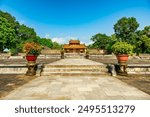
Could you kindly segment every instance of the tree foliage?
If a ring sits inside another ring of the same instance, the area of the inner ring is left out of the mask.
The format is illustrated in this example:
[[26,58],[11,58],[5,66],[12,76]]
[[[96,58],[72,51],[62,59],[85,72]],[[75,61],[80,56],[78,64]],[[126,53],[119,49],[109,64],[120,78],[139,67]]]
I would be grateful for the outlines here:
[[134,52],[138,55],[140,53],[150,53],[150,26],[145,26],[143,30],[137,30],[138,26],[139,28],[139,24],[136,20],[136,18],[132,17],[126,18],[128,17],[124,17],[120,19],[119,19],[115,25],[114,24],[114,28],[115,34],[108,36],[105,34],[97,33],[99,34],[94,35],[91,39],[93,42],[93,44],[89,45],[89,49],[90,48],[104,49],[110,52],[112,52],[112,47],[117,41],[121,41],[126,42],[130,44],[134,47]]
[[93,48],[104,49],[106,49],[106,47],[110,40],[110,37],[105,34],[104,34],[99,33],[97,34],[93,36],[92,36],[91,40],[93,41]]
[[133,50],[133,46],[132,45],[127,43],[128,42],[124,42],[120,41],[122,42],[119,41],[117,42],[114,44],[113,43],[112,49],[114,53],[114,54],[118,55],[119,54],[132,54]]
[[61,49],[62,47],[62,45],[54,41],[53,44],[52,48],[55,49]]
[[36,33],[33,28],[27,27],[27,26],[23,24],[19,26],[17,33],[17,39],[18,37],[17,44],[17,48],[21,50],[23,46],[24,43],[27,42],[32,42],[32,41],[36,42]]
[[37,38],[36,38],[38,43],[42,45],[42,46],[46,46],[47,47],[52,48],[53,44],[53,43],[51,39],[44,38],[40,38],[38,35]]
[[6,19],[7,19],[7,20],[11,25],[11,27],[15,29],[16,32],[19,27],[19,22],[17,22],[15,17],[14,17],[10,14],[6,12],[4,12],[0,10],[0,17],[2,17]]
[[3,44],[2,42],[3,48],[13,49],[12,50],[14,51],[14,49],[18,50],[18,49],[22,50],[21,48],[23,47],[23,43],[28,40],[35,40],[36,34],[33,28],[30,28],[24,25],[20,25],[18,21],[16,21],[15,17],[14,17],[10,14],[6,12],[0,11],[1,25],[0,23],[1,31],[0,29],[1,33],[1,43],[3,39]]
[[97,34],[93,36],[92,36],[91,40],[93,41],[93,44],[91,44],[87,47],[91,49],[93,48],[98,49],[103,49],[107,50],[108,53],[111,53],[112,52],[112,48],[111,47],[117,40],[116,35],[114,34],[110,36],[108,36],[105,34],[97,33],[99,34]]
[[126,18],[128,17],[124,17],[120,19],[119,19],[115,25],[114,26],[114,30],[117,38],[121,41],[125,41],[129,43],[134,43],[135,33],[138,27],[139,27],[139,23],[135,20],[137,19],[133,17]]
[[145,48],[143,51],[143,53],[150,53],[150,38],[146,35],[142,35],[141,39],[142,43]]
[[150,43],[150,26],[145,26],[143,30],[138,30],[136,33],[136,40],[134,44],[133,44],[135,47],[135,49],[134,49],[137,55],[139,55],[139,53],[150,53],[149,49],[150,51],[150,45],[149,47]]
[[142,29],[142,35],[145,35],[150,38],[150,26],[146,26],[145,26],[143,31]]
[[16,43],[16,37],[15,30],[6,18],[0,17],[0,48],[2,52],[4,48],[12,49],[10,48],[15,47]]
[[18,36],[24,41],[30,39],[35,40],[36,38],[36,33],[33,28],[27,27],[27,26],[23,24],[19,26],[18,32]]
[[52,40],[50,39],[42,38],[38,36],[37,35],[34,29],[27,26],[23,24],[19,24],[18,20],[17,22],[15,18],[10,14],[6,12],[4,12],[0,10],[0,51],[2,51],[6,48],[11,50],[11,52],[15,52],[16,50],[21,51],[23,51],[22,50],[24,43],[29,42],[37,42],[43,46],[50,47],[48,48],[60,49],[61,47],[61,45],[60,44],[56,42],[52,42]]

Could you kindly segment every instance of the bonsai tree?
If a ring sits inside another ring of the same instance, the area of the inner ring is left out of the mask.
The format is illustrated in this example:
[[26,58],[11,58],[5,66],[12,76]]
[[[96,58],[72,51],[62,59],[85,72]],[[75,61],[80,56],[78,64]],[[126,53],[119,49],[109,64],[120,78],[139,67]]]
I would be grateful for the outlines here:
[[38,44],[34,42],[26,42],[24,45],[23,49],[26,53],[26,59],[28,62],[27,66],[28,68],[27,73],[26,71],[26,75],[31,76],[35,75],[36,73],[36,67],[37,69],[36,65],[37,67],[36,62],[37,57],[41,52],[42,48],[43,47]]
[[115,53],[117,58],[119,65],[118,69],[119,68],[117,71],[118,74],[123,75],[127,75],[127,70],[126,72],[128,57],[131,53],[132,55],[133,47],[132,45],[127,43],[128,42],[124,42],[120,41],[121,42],[117,42],[112,46],[112,50],[114,53],[114,55]]
[[27,42],[24,44],[24,48],[23,49],[26,53],[26,55],[33,55],[38,56],[40,53],[42,49],[42,47],[38,44],[34,42]]
[[128,42],[124,42],[120,41],[121,42],[117,42],[112,46],[112,50],[114,54],[118,55],[123,54],[127,54],[128,55],[132,54],[133,50],[133,46],[132,45],[127,43]]

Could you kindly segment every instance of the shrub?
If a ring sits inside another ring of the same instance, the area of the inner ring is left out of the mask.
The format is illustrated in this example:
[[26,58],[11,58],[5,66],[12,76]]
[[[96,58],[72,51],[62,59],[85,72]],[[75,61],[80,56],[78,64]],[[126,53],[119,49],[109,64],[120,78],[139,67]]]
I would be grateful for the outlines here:
[[29,54],[38,56],[41,52],[42,48],[40,45],[34,42],[26,42],[24,45],[23,49],[26,53],[28,56]]
[[133,50],[133,46],[132,45],[127,43],[128,42],[123,42],[119,41],[121,42],[116,42],[112,47],[112,49],[113,53],[117,55],[120,54],[132,54]]

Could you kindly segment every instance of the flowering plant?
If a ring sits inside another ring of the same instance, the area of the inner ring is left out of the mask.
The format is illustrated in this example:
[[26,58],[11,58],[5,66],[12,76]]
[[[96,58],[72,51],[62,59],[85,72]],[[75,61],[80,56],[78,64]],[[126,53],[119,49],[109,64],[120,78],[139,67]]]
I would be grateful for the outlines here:
[[26,42],[24,45],[23,49],[26,53],[26,55],[33,55],[38,56],[40,53],[42,49],[42,47],[38,44],[34,42]]

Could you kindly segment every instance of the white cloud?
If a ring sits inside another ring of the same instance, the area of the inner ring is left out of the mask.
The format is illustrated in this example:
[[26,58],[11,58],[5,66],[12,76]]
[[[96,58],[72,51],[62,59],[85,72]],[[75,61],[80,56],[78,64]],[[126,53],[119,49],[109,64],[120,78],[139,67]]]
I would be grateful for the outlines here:
[[52,41],[55,41],[62,44],[67,43],[69,43],[67,42],[71,39],[79,39],[76,37],[71,36],[67,36],[65,37],[54,37],[53,36]]
[[84,42],[82,41],[79,43],[87,45],[94,43],[92,41],[88,42]]
[[57,42],[61,44],[64,44],[65,43],[65,39],[62,37],[56,37],[52,38],[53,43],[54,42]]
[[[57,42],[61,44],[69,43],[69,40],[73,39],[78,40],[79,39],[81,44],[83,44],[88,45],[94,43],[91,41],[87,41],[89,42],[83,40],[87,40],[88,38],[89,37],[84,37],[80,38],[73,36],[69,36],[55,37],[50,37],[50,34],[46,34],[45,37],[45,38],[49,38],[52,39],[53,42]],[[82,40],[84,41],[81,41]]]
[[94,43],[91,41],[87,43],[84,44],[89,45]]
[[68,40],[74,39],[78,39],[78,37],[70,36],[68,36],[64,37]]

